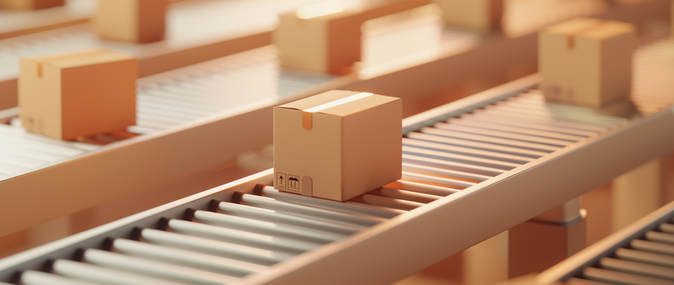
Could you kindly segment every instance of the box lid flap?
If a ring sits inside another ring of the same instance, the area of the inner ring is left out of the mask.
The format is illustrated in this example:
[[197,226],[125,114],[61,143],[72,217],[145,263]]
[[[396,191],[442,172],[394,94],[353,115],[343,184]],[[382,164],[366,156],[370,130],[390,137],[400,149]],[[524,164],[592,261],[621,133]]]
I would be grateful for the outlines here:
[[118,61],[135,59],[135,57],[120,52],[97,48],[99,49],[92,49],[81,51],[56,54],[26,58],[28,60],[43,64],[47,64],[58,67],[63,68],[91,65],[99,64]]
[[578,18],[545,28],[545,33],[581,37],[599,39],[605,39],[624,34],[634,32],[635,28],[633,24],[615,21],[591,18]]
[[279,106],[277,107],[281,108],[301,110],[305,110],[319,105],[327,103],[350,96],[359,93],[354,91],[332,90],[313,96],[312,96],[292,102]]
[[600,25],[599,25],[592,29],[591,29],[577,35],[588,38],[601,39],[606,39],[621,35],[631,33],[635,33],[636,29],[633,24],[626,23],[613,21],[607,21]]
[[345,102],[345,103],[330,107],[317,112],[327,114],[343,117],[369,109],[394,101],[401,100],[400,98],[386,96],[373,94],[359,99],[354,101]]
[[333,90],[283,105],[278,108],[293,109],[310,113],[319,113],[340,116],[345,116],[396,100],[401,100],[398,98],[362,92]]
[[569,35],[573,35],[588,29],[590,29],[605,21],[600,19],[590,18],[578,18],[567,21],[548,27],[544,30],[547,33],[552,34]]

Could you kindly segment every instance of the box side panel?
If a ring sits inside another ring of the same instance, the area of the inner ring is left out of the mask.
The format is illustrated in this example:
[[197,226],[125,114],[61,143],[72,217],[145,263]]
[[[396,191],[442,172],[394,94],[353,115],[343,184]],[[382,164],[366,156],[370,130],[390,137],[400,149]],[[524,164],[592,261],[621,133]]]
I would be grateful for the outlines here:
[[568,62],[571,56],[568,50],[568,38],[564,35],[542,32],[539,36],[539,71],[542,75],[541,86],[546,99],[553,101],[567,101],[571,99],[566,88],[571,80],[568,75],[571,71],[572,66]]
[[331,20],[327,24],[327,66],[327,71],[332,74],[349,74],[352,70],[352,65],[356,62],[361,60],[362,53],[361,48],[362,47],[361,40],[361,27],[365,20],[364,18],[357,15],[352,15]]
[[539,38],[539,69],[542,75],[541,87],[546,98],[551,101],[570,103],[575,103],[583,105],[597,105],[599,97],[599,46],[596,40],[580,38],[575,38],[571,47],[568,35],[553,34],[542,32]]
[[435,0],[443,9],[443,18],[448,26],[463,28],[482,32],[487,31],[492,27],[491,2],[490,0],[473,0],[469,1],[459,0]]
[[502,24],[504,12],[505,5],[504,0],[489,0],[489,19],[490,17],[489,25],[492,30],[499,30],[502,28]]
[[168,0],[145,0],[138,2],[138,20],[138,42],[143,43],[148,43],[163,40],[165,33],[166,11]]
[[103,38],[120,41],[135,42],[138,40],[138,10],[139,0],[98,0],[98,10],[92,21],[94,32],[99,36]]
[[288,13],[280,16],[279,24],[272,36],[273,43],[280,51],[279,57],[281,66],[291,68],[320,72],[327,72],[327,32],[325,20],[317,19],[311,19],[305,20],[297,18],[294,13]]
[[601,41],[601,85],[602,105],[610,102],[622,99],[627,99],[630,94],[632,83],[632,57],[634,48],[636,44],[634,32],[621,35]]
[[137,60],[128,60],[118,62],[70,68],[63,70],[63,138],[70,141],[80,136],[88,136],[116,130],[123,130],[128,126],[135,124],[136,107],[135,88],[135,82],[137,78]]
[[575,38],[576,47],[574,49],[575,54],[573,63],[576,67],[572,69],[572,77],[576,85],[573,98],[573,102],[580,105],[595,107],[599,107],[602,101],[601,84],[601,45],[601,41],[580,37]]
[[23,125],[28,131],[41,134],[58,139],[62,138],[62,87],[61,83],[62,77],[61,69],[48,65],[29,60],[22,60],[20,75],[18,82],[18,99],[21,112],[19,116]]
[[402,100],[396,100],[343,118],[343,162],[343,182],[345,194],[344,200],[349,199],[392,182],[401,178],[402,150]]
[[[302,193],[302,185],[294,185],[304,180],[305,175],[311,177],[312,182],[313,196],[334,200],[341,200],[342,185],[341,180],[341,118],[323,114],[313,114],[313,127],[310,131],[303,129],[301,111],[281,108],[274,108],[274,156],[275,186],[280,190],[297,193]],[[286,189],[279,189],[279,174],[286,175]]]

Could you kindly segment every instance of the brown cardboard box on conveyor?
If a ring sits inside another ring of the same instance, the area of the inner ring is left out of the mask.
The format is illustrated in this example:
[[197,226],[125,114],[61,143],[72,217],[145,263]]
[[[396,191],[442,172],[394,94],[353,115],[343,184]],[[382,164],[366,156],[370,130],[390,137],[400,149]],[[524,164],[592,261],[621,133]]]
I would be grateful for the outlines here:
[[278,190],[333,200],[344,201],[397,180],[401,178],[402,150],[402,99],[362,92],[346,91],[331,91],[280,106],[274,108],[274,166],[275,176],[274,187]]
[[21,59],[21,72],[19,80],[19,97],[20,117],[23,126],[29,131],[64,140],[74,140],[81,136],[89,136],[123,129],[136,123],[136,82],[138,71],[137,58],[118,52],[101,49],[93,49],[81,51],[25,58]]
[[567,103],[591,107],[603,107],[608,104],[627,99],[630,94],[632,81],[632,55],[636,42],[636,30],[633,24],[590,18],[578,18],[549,27],[541,32],[539,38],[539,70],[542,76],[541,87],[547,100],[555,102]]

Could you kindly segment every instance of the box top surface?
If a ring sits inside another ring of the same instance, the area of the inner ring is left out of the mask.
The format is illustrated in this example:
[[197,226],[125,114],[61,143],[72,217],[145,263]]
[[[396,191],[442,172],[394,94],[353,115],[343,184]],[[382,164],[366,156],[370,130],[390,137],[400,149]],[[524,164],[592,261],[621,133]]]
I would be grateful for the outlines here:
[[431,0],[371,0],[349,3],[345,3],[342,1],[324,1],[303,6],[299,8],[294,12],[289,12],[283,15],[305,20],[312,20],[327,21],[355,16],[360,21],[376,18],[405,11],[425,5],[432,4]]
[[119,52],[102,49],[90,49],[88,50],[55,54],[24,58],[24,60],[33,61],[37,63],[47,64],[53,66],[61,68],[66,68],[91,65],[135,59],[135,57]]
[[578,18],[555,25],[549,27],[544,30],[545,33],[550,34],[562,35],[598,39],[606,39],[628,33],[633,33],[635,29],[634,25],[627,23],[590,18]]
[[399,98],[363,92],[337,90],[333,90],[276,107],[278,108],[291,109],[313,113],[319,113],[343,117],[356,113],[381,105],[401,99]]

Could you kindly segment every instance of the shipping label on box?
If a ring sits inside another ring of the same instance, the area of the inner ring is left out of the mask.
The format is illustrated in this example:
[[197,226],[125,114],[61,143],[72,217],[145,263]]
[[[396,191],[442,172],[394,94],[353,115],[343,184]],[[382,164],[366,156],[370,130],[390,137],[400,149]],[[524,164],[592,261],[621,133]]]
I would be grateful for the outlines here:
[[136,98],[135,93],[138,70],[137,58],[122,53],[101,49],[95,49],[75,52],[25,58],[21,58],[21,68],[19,80],[19,96],[20,118],[26,130],[64,140],[73,140],[80,136],[87,136],[124,129],[136,123]]
[[278,190],[339,201],[344,201],[397,180],[401,178],[402,152],[402,99],[368,93],[348,91],[330,91],[274,108],[274,187]]

